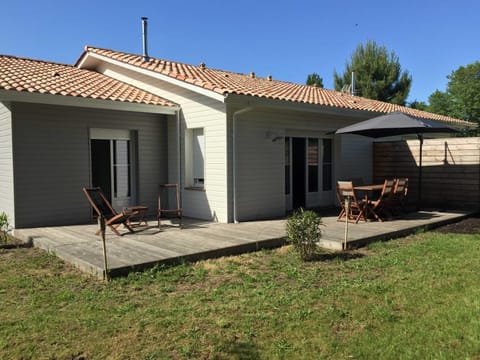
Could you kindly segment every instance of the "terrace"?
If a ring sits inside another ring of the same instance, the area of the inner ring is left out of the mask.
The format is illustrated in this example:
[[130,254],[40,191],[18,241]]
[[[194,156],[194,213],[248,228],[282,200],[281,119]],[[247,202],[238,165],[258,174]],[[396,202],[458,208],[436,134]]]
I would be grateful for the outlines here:
[[[109,276],[124,275],[132,271],[137,271],[160,264],[170,264],[231,255],[268,248],[277,247],[285,244],[285,219],[246,222],[235,224],[226,224],[184,219],[184,226],[182,230],[172,224],[162,227],[161,232],[152,221],[149,227],[138,228],[135,233],[126,233],[120,237],[107,230],[106,235],[106,242]],[[83,271],[102,278],[104,273],[102,242],[100,236],[95,235],[97,224],[85,225],[16,229],[13,235],[26,242],[32,242],[34,246],[49,251]],[[377,222],[361,222],[357,224],[349,224],[347,249],[362,246],[370,242],[392,239],[410,234],[424,229],[428,229],[458,221],[470,215],[470,212],[438,211],[421,211],[408,214],[401,218],[381,223]],[[335,221],[337,217],[330,212],[322,214],[323,219],[321,246],[327,249],[340,250],[344,249],[345,231],[345,223]]]

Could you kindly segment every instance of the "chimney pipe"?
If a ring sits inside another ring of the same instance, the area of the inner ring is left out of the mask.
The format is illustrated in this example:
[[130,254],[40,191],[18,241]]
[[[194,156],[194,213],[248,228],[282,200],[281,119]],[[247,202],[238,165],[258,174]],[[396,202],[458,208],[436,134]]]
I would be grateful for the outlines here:
[[147,17],[143,17],[141,18],[142,22],[142,30],[143,50],[143,61],[148,63],[149,59],[147,45],[147,22],[148,18]]
[[351,95],[354,96],[355,96],[355,75],[354,71],[352,71],[351,76]]

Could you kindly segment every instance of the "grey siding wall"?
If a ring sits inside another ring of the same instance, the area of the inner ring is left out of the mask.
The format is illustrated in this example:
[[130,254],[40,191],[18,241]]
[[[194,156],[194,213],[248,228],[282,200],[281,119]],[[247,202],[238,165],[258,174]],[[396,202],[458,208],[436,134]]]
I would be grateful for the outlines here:
[[137,195],[136,202],[149,207],[151,214],[156,208],[157,187],[159,183],[167,181],[167,118],[158,115],[68,107],[14,103],[14,146],[16,227],[24,227],[84,223],[90,222],[91,210],[81,189],[90,184],[90,149],[89,128],[125,129],[137,132]]
[[9,218],[9,220],[13,225],[15,222],[14,191],[13,174],[12,133],[12,116],[10,111],[6,104],[0,103],[0,213],[5,212]]

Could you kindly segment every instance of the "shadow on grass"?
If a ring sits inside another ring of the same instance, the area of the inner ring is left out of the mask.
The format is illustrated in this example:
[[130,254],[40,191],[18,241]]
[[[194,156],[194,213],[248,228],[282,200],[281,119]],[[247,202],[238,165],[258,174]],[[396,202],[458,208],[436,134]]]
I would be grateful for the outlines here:
[[318,253],[314,255],[312,259],[308,260],[308,262],[331,261],[345,261],[362,258],[366,255],[364,255],[360,253],[351,251],[346,251],[342,252],[338,251],[340,252],[322,253]]
[[6,250],[10,249],[25,248],[29,248],[33,247],[33,241],[24,242],[10,235],[7,235],[7,237],[6,241],[1,241],[0,244],[0,249],[4,249]]
[[0,249],[8,250],[11,249],[30,248],[34,245],[28,243],[25,243],[21,244],[4,244],[0,245]]
[[260,354],[255,344],[251,342],[243,342],[231,341],[223,344],[224,352],[228,354],[231,359],[239,359],[237,360],[244,359],[260,359]]

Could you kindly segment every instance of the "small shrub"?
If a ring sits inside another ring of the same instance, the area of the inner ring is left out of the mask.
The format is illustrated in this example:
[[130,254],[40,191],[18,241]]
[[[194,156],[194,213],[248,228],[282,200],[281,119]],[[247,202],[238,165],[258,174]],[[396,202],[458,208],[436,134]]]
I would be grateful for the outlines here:
[[8,235],[8,233],[10,225],[8,221],[8,217],[6,213],[4,212],[3,211],[0,215],[0,240],[5,244],[7,243]]
[[301,209],[294,212],[292,216],[288,219],[286,227],[288,242],[292,244],[294,249],[299,255],[302,260],[307,261],[314,259],[317,252],[317,246],[321,236],[321,232],[320,225],[322,225],[321,218],[313,211],[307,210]]

